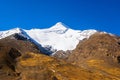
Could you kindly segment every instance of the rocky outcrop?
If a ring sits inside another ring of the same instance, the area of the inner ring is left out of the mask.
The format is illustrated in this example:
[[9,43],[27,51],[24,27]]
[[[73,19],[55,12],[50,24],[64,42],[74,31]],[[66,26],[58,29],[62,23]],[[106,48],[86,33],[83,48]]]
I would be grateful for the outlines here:
[[[12,78],[13,77],[15,77],[19,75],[19,74],[16,70],[16,66],[17,62],[16,58],[20,57],[21,56],[21,52],[20,54],[19,50],[17,50],[17,49],[5,46],[2,46],[1,44],[0,51],[0,79],[3,80],[12,80]],[[11,77],[9,76],[13,76]]]
[[23,34],[16,33],[11,36],[13,39],[22,40],[26,41],[27,39],[27,37],[23,36]]

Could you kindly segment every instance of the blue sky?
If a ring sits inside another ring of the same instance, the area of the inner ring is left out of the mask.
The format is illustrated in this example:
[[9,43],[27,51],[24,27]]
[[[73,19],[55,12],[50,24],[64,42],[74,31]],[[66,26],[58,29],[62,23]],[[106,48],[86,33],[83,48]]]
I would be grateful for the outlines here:
[[120,0],[0,0],[0,30],[5,30],[13,28],[18,27],[26,29],[37,28],[47,28],[53,25],[58,22],[62,22],[70,27],[70,28],[82,30],[87,29],[96,29],[98,30],[110,32],[115,34],[120,35]]

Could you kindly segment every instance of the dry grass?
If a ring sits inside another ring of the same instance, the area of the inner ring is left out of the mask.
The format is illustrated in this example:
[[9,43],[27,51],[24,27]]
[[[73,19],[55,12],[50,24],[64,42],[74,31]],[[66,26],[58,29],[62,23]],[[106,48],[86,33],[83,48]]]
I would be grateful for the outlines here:
[[[40,80],[38,79],[43,80],[55,80],[53,79],[58,80],[104,80],[102,79],[107,80],[112,80],[112,77],[108,76],[106,76],[98,72],[92,72],[88,70],[86,70],[80,67],[72,65],[63,61],[57,60],[48,56],[40,54],[31,53],[27,53],[27,55],[32,56],[26,59],[22,59],[24,58],[24,55],[20,58],[18,63],[19,65],[17,67],[18,70],[22,72],[21,73],[23,78],[23,80]],[[91,61],[89,62],[93,62],[95,61]],[[116,80],[118,80],[117,78]]]

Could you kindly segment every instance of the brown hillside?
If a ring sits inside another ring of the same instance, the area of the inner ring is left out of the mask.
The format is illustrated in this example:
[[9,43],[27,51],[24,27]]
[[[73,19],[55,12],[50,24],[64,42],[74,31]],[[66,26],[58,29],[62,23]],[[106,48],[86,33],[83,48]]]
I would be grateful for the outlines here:
[[3,80],[90,80],[88,79],[95,80],[99,80],[104,79],[111,80],[113,79],[120,80],[114,77],[109,76],[107,76],[98,72],[96,73],[83,69],[80,67],[75,66],[70,64],[63,61],[58,60],[42,54],[28,53],[23,54],[21,53],[17,50],[13,48],[9,48],[4,47],[3,49],[2,47],[3,52],[1,52],[0,57],[0,79]]
[[99,33],[92,35],[90,38],[85,40],[78,44],[77,48],[73,51],[73,52],[68,58],[68,62],[72,63],[76,65],[81,66],[84,68],[94,72],[98,72],[108,75],[115,76],[115,77],[120,79],[120,42],[119,37],[103,33]]

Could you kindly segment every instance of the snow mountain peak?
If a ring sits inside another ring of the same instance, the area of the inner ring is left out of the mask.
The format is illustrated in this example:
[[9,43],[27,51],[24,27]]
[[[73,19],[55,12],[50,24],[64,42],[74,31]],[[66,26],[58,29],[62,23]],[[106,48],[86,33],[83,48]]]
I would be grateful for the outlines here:
[[67,27],[64,23],[60,22],[57,23],[53,26],[50,28],[55,29],[67,29]]
[[18,27],[16,28],[11,29],[14,30],[21,31],[22,29]]
[[53,52],[60,50],[66,51],[68,50],[72,50],[76,48],[77,44],[81,41],[86,38],[88,38],[93,34],[97,32],[96,30],[83,30],[85,31],[78,30],[74,30],[65,25],[61,22],[56,23],[54,26],[53,26],[47,29],[34,29],[28,30],[17,28],[12,29],[10,30],[4,31],[0,31],[0,39],[4,38],[11,35],[18,33],[21,36],[30,40],[32,40],[48,50],[52,51]]
[[49,28],[51,30],[59,34],[65,33],[68,29],[68,28],[64,23],[60,22],[57,23],[53,26]]
[[63,28],[68,28],[68,26],[61,22],[59,22],[55,24],[56,26],[65,27]]

